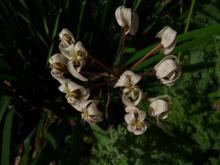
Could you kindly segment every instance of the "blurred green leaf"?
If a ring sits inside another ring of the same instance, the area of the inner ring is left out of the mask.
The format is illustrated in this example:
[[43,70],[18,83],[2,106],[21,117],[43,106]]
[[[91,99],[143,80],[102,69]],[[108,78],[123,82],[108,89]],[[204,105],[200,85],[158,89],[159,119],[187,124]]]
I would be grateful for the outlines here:
[[9,165],[10,163],[9,164],[10,158],[10,150],[11,136],[12,124],[14,111],[10,111],[7,115],[5,120],[4,129],[3,127],[3,132],[2,137],[3,135],[2,142],[1,159],[1,164],[4,165]]
[[8,108],[8,106],[10,102],[11,97],[9,96],[2,96],[0,99],[0,124],[2,120],[5,113]]

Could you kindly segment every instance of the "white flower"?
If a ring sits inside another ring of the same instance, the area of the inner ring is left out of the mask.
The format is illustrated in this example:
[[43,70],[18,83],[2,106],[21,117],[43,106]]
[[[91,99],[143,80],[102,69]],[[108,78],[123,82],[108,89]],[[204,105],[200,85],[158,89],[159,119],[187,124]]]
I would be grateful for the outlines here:
[[73,35],[68,29],[64,28],[63,28],[61,32],[59,34],[60,42],[61,40],[62,44],[66,45],[70,45],[75,43],[76,42],[74,36]]
[[54,55],[50,57],[49,61],[51,70],[51,75],[62,84],[62,83],[66,81],[66,79],[63,74],[66,72],[67,72],[67,67],[66,65],[67,61],[65,57],[61,54],[59,53],[58,53],[54,54]]
[[122,99],[123,103],[127,106],[131,104],[137,105],[140,101],[143,95],[141,89],[137,86],[135,85],[140,81],[141,77],[142,76],[137,75],[130,71],[125,71],[120,77],[114,86],[114,88],[119,87],[124,87],[123,92]]
[[126,117],[124,117],[127,124],[128,124],[127,128],[129,132],[131,132],[136,135],[139,135],[143,133],[147,130],[147,125],[145,121],[144,121],[146,117],[146,113],[133,106],[128,106],[130,107],[126,107],[126,111],[129,112],[129,113],[124,116]]
[[155,117],[159,119],[166,119],[168,116],[168,111],[170,107],[171,103],[170,97],[166,95],[162,96],[161,96],[154,98],[149,99],[150,103],[148,113],[150,116]]
[[175,48],[176,42],[176,38],[177,32],[175,30],[168,26],[166,26],[156,34],[156,37],[161,39],[161,43],[163,46],[164,50],[164,54],[168,54]]
[[67,66],[70,73],[75,77],[82,81],[87,81],[88,79],[80,74],[79,72],[80,72],[82,68],[85,64],[85,59],[87,55],[87,52],[82,43],[80,41],[75,44],[73,43],[70,45],[66,45],[61,42],[60,43],[59,48],[61,52],[68,60]]
[[95,123],[100,122],[103,120],[102,117],[102,112],[98,111],[97,106],[96,107],[97,102],[93,100],[85,100],[87,101],[83,101],[80,105],[74,106],[75,109],[81,112],[82,119],[83,119],[89,123],[91,124]]
[[157,78],[160,79],[161,82],[166,85],[169,86],[173,85],[179,78],[181,75],[181,71],[180,67],[177,66],[179,62],[176,56],[172,55],[169,55],[162,59],[159,63],[154,66],[154,70],[155,68]]
[[115,16],[118,24],[122,27],[126,28],[126,30],[125,34],[131,33],[129,34],[134,35],[137,31],[139,24],[139,19],[137,14],[133,12],[132,12],[130,8],[125,8],[124,6],[120,6],[116,9],[115,14]]
[[66,93],[66,98],[68,103],[72,105],[82,104],[80,103],[82,102],[88,99],[88,98],[90,94],[90,93],[89,89],[85,89],[85,88],[69,80],[66,81],[66,82],[59,86],[59,90],[64,93]]

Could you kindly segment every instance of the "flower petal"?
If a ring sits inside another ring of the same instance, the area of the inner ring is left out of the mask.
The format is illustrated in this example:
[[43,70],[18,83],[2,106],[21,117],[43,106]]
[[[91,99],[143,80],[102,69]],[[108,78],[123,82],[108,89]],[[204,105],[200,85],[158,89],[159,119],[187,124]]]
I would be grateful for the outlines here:
[[127,88],[126,87],[123,91],[122,97],[122,101],[126,106],[133,105],[138,105],[143,96],[143,94],[141,90],[139,90],[141,89],[137,87],[133,89],[136,91],[131,91]]
[[67,85],[65,81],[64,83],[63,83],[58,87],[59,91],[63,92],[61,93],[66,93],[67,91]]
[[73,76],[78,79],[82,81],[88,81],[88,79],[80,74],[81,73],[77,72],[76,68],[75,68],[73,63],[71,62],[73,61],[69,61],[68,60],[67,67],[69,71],[72,75]]
[[[83,58],[87,56],[87,52],[83,45],[81,41],[79,41],[75,44],[75,48],[78,53],[77,55],[79,55],[83,57]],[[82,54],[79,54],[80,53]]]
[[131,84],[134,85],[138,83],[141,79],[141,76],[138,75],[128,70],[126,71],[121,75],[119,79],[114,86],[114,88],[119,87],[129,87],[127,86],[132,85],[129,83],[133,83]]
[[55,69],[52,69],[51,72],[52,77],[55,79],[61,84],[65,83],[67,79],[63,76],[63,73]]
[[66,64],[67,60],[66,59],[62,54],[58,53],[57,53],[53,55],[52,55],[49,60],[49,63],[52,64],[57,63]]
[[138,111],[139,109],[137,107],[136,108],[134,104],[129,104],[131,105],[126,106],[125,111],[128,113],[134,113]]
[[163,95],[161,96],[157,96],[159,97],[149,99],[150,103],[151,102],[149,106],[148,114],[153,117],[156,117],[164,119],[168,117],[168,112],[171,104],[171,100],[169,96],[167,95]]
[[135,129],[133,132],[134,135],[139,135],[144,133],[147,129],[147,124],[144,122],[143,121],[141,128]]
[[115,16],[118,24],[122,27],[129,26],[131,25],[131,21],[132,13],[130,8],[126,8],[123,6],[119,6],[116,10],[115,12]]
[[146,113],[144,111],[140,110],[137,111],[138,115],[138,120],[142,122],[146,119]]
[[167,111],[169,106],[167,102],[161,99],[159,100],[160,99],[153,101],[149,106],[150,108],[148,112],[149,115],[154,117],[158,116],[162,113]]
[[124,118],[127,124],[132,125],[134,124],[136,120],[135,116],[133,112],[129,113],[124,116]]
[[169,47],[175,40],[177,33],[175,30],[168,26],[165,26],[162,30],[157,33],[156,36],[157,38],[161,38],[161,43],[165,49],[166,48]]
[[68,60],[72,60],[75,56],[75,59],[77,54],[75,47],[75,45],[74,44],[68,45],[66,45],[61,42],[60,41],[59,48],[59,49],[63,56],[65,56]]
[[138,29],[139,25],[139,18],[137,14],[133,12],[132,14],[132,18],[130,27],[126,33],[124,34],[126,34],[130,33],[131,35],[135,35]]
[[169,44],[171,45],[163,49],[165,55],[170,54],[172,52],[176,45],[176,38],[172,44]]
[[73,35],[67,28],[63,28],[61,32],[59,33],[59,37],[61,41],[61,42],[65,42],[67,44],[75,43],[75,39]]
[[159,79],[166,77],[167,75],[176,69],[177,69],[177,66],[174,60],[168,59],[166,60],[165,60],[159,63],[161,64],[157,65],[156,71],[156,75],[158,78]]
[[87,109],[88,110],[88,114],[93,116],[94,115],[99,115],[103,114],[99,111],[98,110],[95,102],[94,101],[90,103]]
[[156,72],[156,76],[160,79],[162,83],[169,86],[173,85],[176,81],[181,75],[181,67],[180,69],[177,65],[179,62],[176,56],[172,55],[169,55],[162,59],[159,63],[154,66],[154,68]]

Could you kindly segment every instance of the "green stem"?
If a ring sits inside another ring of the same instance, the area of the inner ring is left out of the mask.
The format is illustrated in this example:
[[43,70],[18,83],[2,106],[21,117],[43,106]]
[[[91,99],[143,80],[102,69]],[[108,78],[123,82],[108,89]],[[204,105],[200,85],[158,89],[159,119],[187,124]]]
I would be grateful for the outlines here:
[[188,31],[190,22],[191,20],[192,15],[194,8],[196,0],[192,0],[191,3],[190,10],[188,15],[187,22],[185,27],[184,32],[185,33]]

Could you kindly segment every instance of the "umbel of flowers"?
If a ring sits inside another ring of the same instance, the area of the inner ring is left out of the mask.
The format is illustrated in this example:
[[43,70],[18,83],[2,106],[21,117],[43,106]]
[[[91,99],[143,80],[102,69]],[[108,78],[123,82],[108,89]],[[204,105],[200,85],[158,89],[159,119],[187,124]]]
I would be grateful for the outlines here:
[[[150,56],[160,50],[164,53],[165,57],[154,66],[155,76],[159,79],[161,83],[167,86],[172,86],[181,77],[181,71],[178,58],[173,55],[169,55],[175,47],[177,32],[167,25],[155,35],[162,41],[154,48],[134,64],[128,69],[123,66],[119,67],[125,70],[120,71],[121,75],[118,75],[114,72],[115,68],[111,69],[93,57],[90,56],[96,63],[98,65],[107,71],[103,74],[97,73],[97,77],[103,76],[110,77],[114,77],[114,83],[107,83],[112,84],[112,88],[121,88],[121,98],[125,111],[124,119],[127,124],[127,130],[138,136],[147,130],[148,126],[147,117],[155,117],[157,121],[166,119],[168,116],[169,109],[171,105],[171,100],[168,95],[164,95],[151,98],[147,97],[138,85],[142,78],[139,74],[132,72],[132,70]],[[59,46],[60,53],[53,54],[49,60],[51,70],[51,74],[61,85],[57,88],[64,94],[67,101],[73,108],[81,113],[81,118],[91,124],[103,121],[103,113],[97,109],[98,101],[91,98],[90,93],[91,92],[90,88],[85,86],[90,79],[81,72],[83,68],[89,60],[87,60],[88,54],[81,41],[76,41],[72,33],[67,29],[65,28],[60,32],[59,37],[60,41]],[[138,29],[139,23],[138,15],[129,8],[120,5],[115,12],[116,22],[121,26],[122,30],[120,45],[122,50],[123,49],[127,35],[135,35]],[[138,105],[142,99],[146,99],[146,96],[149,103],[149,107],[143,110],[139,109]],[[120,51],[120,64],[123,65],[123,51]],[[66,74],[70,74],[73,78],[67,78]],[[111,78],[105,78],[105,81],[112,80]],[[107,101],[106,108],[109,103],[109,101]],[[77,80],[77,83],[71,79]]]

